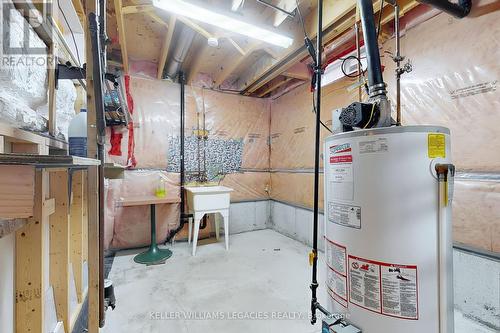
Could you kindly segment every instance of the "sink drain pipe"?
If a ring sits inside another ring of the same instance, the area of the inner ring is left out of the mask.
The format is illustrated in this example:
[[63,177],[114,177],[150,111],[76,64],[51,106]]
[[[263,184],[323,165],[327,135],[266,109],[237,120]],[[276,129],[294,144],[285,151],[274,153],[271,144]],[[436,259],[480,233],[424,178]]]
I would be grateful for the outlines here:
[[180,206],[180,222],[178,227],[174,230],[170,230],[164,243],[166,244],[171,241],[176,234],[182,230],[187,219],[189,219],[193,214],[185,214],[185,198],[184,194],[185,174],[185,83],[186,79],[184,71],[180,71],[178,75],[180,86],[180,197],[181,201]]

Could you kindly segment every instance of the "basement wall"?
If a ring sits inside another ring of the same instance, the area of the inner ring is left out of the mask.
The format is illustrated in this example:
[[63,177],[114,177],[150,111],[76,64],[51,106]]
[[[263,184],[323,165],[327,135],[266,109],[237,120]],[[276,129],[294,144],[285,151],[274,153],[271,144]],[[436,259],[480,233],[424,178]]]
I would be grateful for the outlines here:
[[[116,208],[116,201],[120,198],[154,193],[154,189],[161,173],[168,179],[167,184],[168,196],[179,197],[179,152],[180,116],[180,86],[171,82],[135,77],[130,79],[130,91],[133,101],[134,154],[137,164],[125,171],[125,179],[107,181],[107,205],[105,243],[106,247],[116,249],[143,246],[150,243],[150,233],[149,206]],[[191,179],[198,168],[198,160],[203,170],[203,160],[198,158],[198,140],[195,134],[204,128],[208,131],[207,152],[207,171],[213,175],[220,171],[227,173],[220,181],[221,185],[231,187],[236,191],[231,194],[231,202],[256,202],[269,199],[268,189],[270,181],[269,168],[269,147],[268,143],[270,120],[270,101],[237,95],[227,94],[186,86],[186,176]],[[157,232],[159,241],[164,241],[167,233],[178,225],[180,208],[178,204],[160,205],[157,211]],[[106,149],[108,160],[121,165],[127,165],[129,149],[129,132],[121,128],[114,128],[115,132],[120,132],[123,136],[118,146],[119,155],[108,154],[111,149],[110,130]],[[265,223],[253,219],[247,226],[234,224],[234,232],[238,232],[262,228]],[[256,216],[262,216],[260,204],[248,203],[240,206],[256,212]],[[200,143],[201,156],[203,156],[203,139]],[[234,221],[238,221],[237,214]]]
[[[0,121],[14,127],[39,132],[48,132],[48,90],[47,47],[26,20],[13,5],[11,0],[3,0],[0,16],[0,22],[2,22],[2,38],[0,38],[0,52],[1,56],[0,71]],[[56,95],[56,134],[61,139],[67,139],[67,132],[70,121],[75,114],[76,89],[71,80],[61,80]],[[29,37],[29,47],[25,46],[24,38],[26,30]],[[4,49],[4,45],[20,49],[13,51]],[[9,22],[6,21],[7,8],[9,8]],[[33,48],[42,49],[33,54]]]

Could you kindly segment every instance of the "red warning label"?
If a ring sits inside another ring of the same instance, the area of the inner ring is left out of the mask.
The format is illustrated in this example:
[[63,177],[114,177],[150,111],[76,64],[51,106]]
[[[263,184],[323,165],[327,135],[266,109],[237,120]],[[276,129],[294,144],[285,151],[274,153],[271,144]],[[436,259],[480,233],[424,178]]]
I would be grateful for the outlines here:
[[330,158],[330,162],[331,164],[342,163],[351,163],[353,162],[353,158],[352,155],[343,155],[339,156],[331,156]]
[[348,255],[349,275],[349,302],[367,310],[385,315],[403,319],[414,320],[418,320],[418,283],[417,266],[413,265],[400,265],[380,262]]

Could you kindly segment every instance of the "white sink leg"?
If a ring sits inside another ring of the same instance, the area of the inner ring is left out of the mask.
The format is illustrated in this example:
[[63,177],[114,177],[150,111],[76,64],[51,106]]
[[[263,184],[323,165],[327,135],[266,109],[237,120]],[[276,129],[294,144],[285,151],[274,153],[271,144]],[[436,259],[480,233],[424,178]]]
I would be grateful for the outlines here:
[[193,242],[193,246],[192,255],[195,256],[196,252],[197,243],[198,239],[199,231],[201,219],[202,219],[204,214],[202,214],[196,213],[194,216],[194,229]]
[[218,214],[215,214],[214,219],[215,223],[215,227],[216,239],[218,242],[220,238],[220,218]]
[[222,213],[222,214],[224,221],[224,225],[225,241],[225,245],[227,251],[229,248],[229,210],[227,210]]

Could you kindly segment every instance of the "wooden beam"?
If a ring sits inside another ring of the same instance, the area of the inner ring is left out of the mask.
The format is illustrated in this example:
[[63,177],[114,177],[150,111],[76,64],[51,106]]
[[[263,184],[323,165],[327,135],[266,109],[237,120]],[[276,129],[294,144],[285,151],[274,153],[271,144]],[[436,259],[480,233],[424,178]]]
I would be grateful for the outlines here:
[[[274,61],[271,65],[265,67],[259,68],[255,71],[242,78],[241,82],[248,82],[250,83],[240,88],[247,89],[246,94],[253,93],[288,69],[307,55],[305,50],[299,53],[295,52],[303,45],[303,32],[297,27],[294,33],[294,44],[288,49],[280,52],[279,60]],[[339,0],[337,1],[328,1],[324,3],[323,14],[323,30],[329,30],[324,36],[324,43],[328,43],[351,27],[355,23],[356,1],[350,0]],[[305,22],[306,30],[311,38],[317,37],[317,10],[313,8],[313,11],[306,17]],[[399,2],[402,14],[418,4],[415,0],[405,0]],[[374,1],[374,12],[377,13],[380,8],[380,0]],[[392,9],[388,4],[383,13]],[[389,20],[388,16],[384,15],[382,22]],[[284,58],[288,61],[283,62]]]
[[299,62],[298,63],[291,67],[287,70],[281,74],[281,75],[292,78],[298,79],[304,81],[310,80],[311,78],[311,74],[306,64]]
[[286,78],[279,80],[276,81],[269,85],[268,87],[258,94],[258,97],[262,97],[275,90],[293,79],[294,78],[287,77]]
[[164,42],[162,47],[160,59],[158,64],[158,68],[157,79],[162,79],[164,69],[166,65],[166,63],[172,40],[173,35],[175,28],[176,22],[177,20],[176,15],[172,14],[170,17],[168,28]]
[[232,63],[225,66],[222,71],[217,77],[215,80],[214,85],[216,87],[220,86],[247,58],[256,50],[261,46],[261,42],[254,42],[245,50],[245,54],[240,56],[238,59],[234,59]]
[[126,6],[122,8],[122,11],[123,15],[134,14],[140,13],[151,12],[155,10],[153,6],[151,5],[129,5],[131,6]]
[[124,19],[122,9],[123,5],[121,0],[114,0],[115,11],[117,23],[118,31],[118,35],[121,51],[123,64],[126,75],[129,71],[128,54],[126,40],[126,36],[124,24]]
[[[88,198],[87,200],[88,192],[88,171],[83,169],[84,177],[83,191],[82,204],[82,253],[83,261],[88,263]],[[84,292],[85,294],[85,289]]]
[[246,54],[245,50],[244,50],[230,37],[227,38],[228,40],[242,56],[245,56]]
[[72,177],[72,196],[70,212],[70,233],[71,237],[70,248],[70,260],[72,267],[78,302],[79,303],[83,303],[83,256],[82,252],[83,247],[82,242],[83,216],[83,196],[84,174],[83,170],[73,172]]
[[43,260],[45,252],[45,235],[44,230],[48,222],[46,214],[44,212],[43,201],[47,194],[47,173],[43,170],[37,170],[34,176],[35,192],[32,198],[34,202],[34,212],[33,217],[28,220],[28,223],[16,232],[15,257],[15,332],[41,332],[45,331],[44,318],[45,294],[46,286],[44,282],[44,264]]
[[179,16],[178,19],[180,21],[188,26],[198,33],[203,36],[207,39],[211,38],[215,38],[215,36],[209,32],[207,31],[199,25],[191,20],[185,17],[181,16]]
[[57,315],[58,320],[63,322],[66,332],[70,332],[70,302],[69,295],[70,287],[69,261],[70,257],[69,248],[70,231],[69,210],[69,192],[68,187],[69,181],[68,170],[50,172],[50,197],[55,199],[55,213],[50,216],[50,282],[53,288]]

